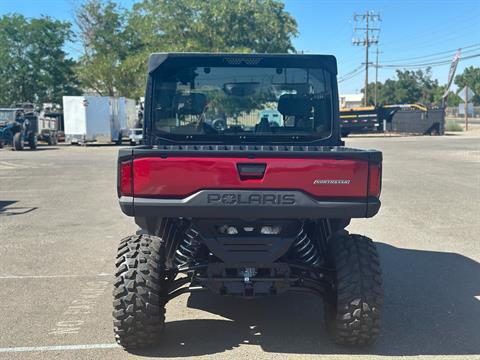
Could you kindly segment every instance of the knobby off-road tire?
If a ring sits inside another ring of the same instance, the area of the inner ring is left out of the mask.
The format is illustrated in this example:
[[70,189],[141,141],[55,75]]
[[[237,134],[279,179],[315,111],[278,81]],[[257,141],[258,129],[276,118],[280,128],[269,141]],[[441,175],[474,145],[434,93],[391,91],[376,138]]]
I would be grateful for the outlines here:
[[379,257],[375,246],[371,239],[360,235],[351,235],[346,232],[342,232],[330,239],[328,245],[328,252],[330,264],[335,270],[335,287],[325,296],[325,313],[328,331],[336,343],[341,345],[358,346],[371,345],[379,335],[381,324],[381,314],[383,302],[383,292]]
[[23,150],[24,148],[24,146],[21,132],[18,132],[14,134],[13,139],[13,149],[17,151]]
[[117,270],[113,294],[114,298],[113,305],[114,329],[116,341],[126,349],[134,349],[147,346],[156,342],[164,328],[165,316],[165,304],[167,300],[167,285],[164,267],[164,241],[158,237],[147,235],[133,235],[122,240],[119,245],[116,266]]
[[55,145],[55,137],[53,135],[49,135],[47,139],[47,145],[51,146]]

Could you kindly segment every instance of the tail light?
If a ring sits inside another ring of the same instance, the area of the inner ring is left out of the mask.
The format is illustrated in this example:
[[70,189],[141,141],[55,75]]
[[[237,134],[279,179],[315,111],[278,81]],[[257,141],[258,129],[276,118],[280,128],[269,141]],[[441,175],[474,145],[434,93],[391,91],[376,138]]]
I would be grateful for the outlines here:
[[368,192],[368,196],[372,196],[377,198],[380,196],[381,190],[382,171],[382,167],[381,163],[377,163],[375,164],[370,164],[369,167],[369,173]]
[[120,162],[119,167],[119,196],[133,196],[133,160],[126,161]]

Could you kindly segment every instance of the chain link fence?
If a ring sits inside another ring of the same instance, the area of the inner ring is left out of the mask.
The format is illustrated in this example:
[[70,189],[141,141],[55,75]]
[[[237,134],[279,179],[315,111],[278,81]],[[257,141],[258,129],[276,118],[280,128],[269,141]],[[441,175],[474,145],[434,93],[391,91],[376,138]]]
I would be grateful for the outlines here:
[[[458,106],[456,107],[447,107],[446,110],[446,118],[450,119],[463,118],[464,116],[463,112],[459,114],[459,108]],[[478,118],[480,118],[480,106],[474,106],[473,109],[473,115],[469,113],[469,117]]]

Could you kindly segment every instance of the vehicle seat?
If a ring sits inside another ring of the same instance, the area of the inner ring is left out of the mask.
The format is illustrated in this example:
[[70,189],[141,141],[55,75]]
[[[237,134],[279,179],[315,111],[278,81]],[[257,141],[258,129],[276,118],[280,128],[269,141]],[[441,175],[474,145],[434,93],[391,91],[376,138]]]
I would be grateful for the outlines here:
[[277,108],[280,113],[284,116],[306,116],[310,115],[311,111],[311,103],[309,99],[304,96],[300,96],[292,94],[283,94],[279,99]]
[[174,100],[174,106],[175,112],[179,115],[198,115],[202,114],[205,110],[207,106],[207,98],[205,94],[201,93],[194,93],[186,94],[176,93]]
[[312,111],[312,106],[311,102],[309,98],[305,96],[300,96],[293,94],[283,94],[279,99],[277,108],[279,112],[283,115],[286,120],[284,125],[290,126],[294,126],[300,128],[309,128],[311,124],[310,116]]
[[268,116],[264,117],[262,117],[260,123],[256,125],[255,126],[255,132],[267,132],[271,131],[271,127],[269,121]]

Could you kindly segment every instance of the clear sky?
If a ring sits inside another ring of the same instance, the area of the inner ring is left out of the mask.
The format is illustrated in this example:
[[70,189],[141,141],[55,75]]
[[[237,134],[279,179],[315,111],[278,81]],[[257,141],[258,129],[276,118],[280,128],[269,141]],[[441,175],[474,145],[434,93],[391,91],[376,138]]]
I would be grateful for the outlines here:
[[[297,50],[312,53],[332,54],[337,57],[340,77],[358,68],[364,60],[364,47],[351,45],[354,26],[353,15],[371,11],[378,12],[383,20],[373,25],[381,28],[379,35],[380,64],[411,64],[436,62],[451,59],[455,53],[454,49],[470,46],[464,50],[465,56],[480,54],[480,0],[425,0],[421,1],[407,0],[348,1],[344,0],[285,0],[286,9],[294,16],[298,23],[299,35],[293,42]],[[0,0],[0,14],[16,12],[29,17],[34,17],[43,14],[59,19],[72,21],[74,8],[78,2],[74,0]],[[364,72],[359,72],[356,76],[340,83],[340,93],[358,93],[363,86]],[[432,67],[433,76],[442,83],[446,82],[450,64]],[[459,62],[458,72],[471,65],[480,66],[480,57]],[[379,68],[379,77],[381,81],[395,76],[395,69]],[[73,56],[77,56],[80,48],[77,44],[67,44],[66,49]],[[121,5],[129,8],[135,0],[120,0]],[[370,60],[375,61],[375,45],[370,50]],[[370,68],[370,79],[374,81],[375,69]]]

